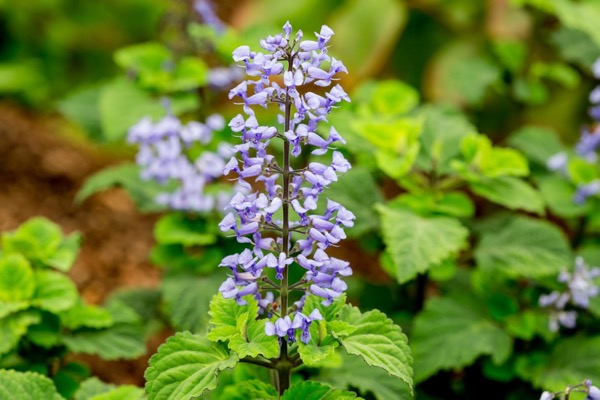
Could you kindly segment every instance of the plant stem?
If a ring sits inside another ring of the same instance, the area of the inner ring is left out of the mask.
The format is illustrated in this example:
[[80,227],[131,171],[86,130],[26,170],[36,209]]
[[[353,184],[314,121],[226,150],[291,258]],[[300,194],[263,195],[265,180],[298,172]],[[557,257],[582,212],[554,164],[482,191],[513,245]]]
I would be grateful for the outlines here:
[[273,369],[274,367],[273,363],[271,362],[272,361],[255,358],[251,358],[248,357],[241,359],[240,362],[257,365],[262,366],[266,368]]

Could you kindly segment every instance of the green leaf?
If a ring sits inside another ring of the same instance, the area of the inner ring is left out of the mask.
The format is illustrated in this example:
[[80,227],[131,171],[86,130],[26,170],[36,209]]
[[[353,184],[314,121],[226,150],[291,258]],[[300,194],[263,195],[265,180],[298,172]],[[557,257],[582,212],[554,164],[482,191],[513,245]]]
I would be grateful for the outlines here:
[[9,315],[18,311],[20,311],[28,308],[30,304],[28,301],[11,302],[9,303],[0,300],[0,319],[4,318]]
[[46,260],[56,252],[62,240],[62,233],[60,227],[46,218],[41,217],[37,217],[29,220],[18,227],[14,232],[2,234],[2,247],[4,252],[9,253],[20,253],[35,264],[44,265]]
[[507,69],[514,73],[518,73],[524,64],[527,54],[528,49],[524,43],[520,41],[511,39],[496,39],[493,43],[493,51]]
[[552,4],[557,15],[563,25],[586,33],[594,42],[600,48],[600,34],[597,28],[600,17],[600,5],[594,1],[574,2],[563,0],[553,0]]
[[93,328],[107,328],[113,324],[113,320],[109,311],[94,305],[87,305],[80,302],[59,315],[62,323],[66,328],[74,330],[82,327]]
[[94,396],[88,400],[140,400],[145,398],[145,394],[144,389],[131,385],[124,385],[101,394]]
[[345,294],[342,295],[334,300],[331,305],[325,307],[322,303],[323,299],[317,295],[307,294],[305,300],[303,311],[305,315],[309,315],[314,309],[318,309],[321,315],[325,321],[330,322],[338,319],[338,315],[343,308],[346,302],[346,298]]
[[26,311],[15,314],[13,314],[7,317],[0,319],[0,355],[8,353],[16,347],[21,337],[25,335],[29,326],[39,322],[41,318],[39,314],[31,311]]
[[39,400],[43,399],[52,400],[64,400],[64,398],[58,394],[54,385],[50,379],[42,375],[31,372],[19,372],[12,370],[0,370],[0,399]]
[[125,69],[131,69],[139,71],[145,71],[150,72],[164,69],[164,63],[170,59],[170,52],[164,45],[154,42],[147,42],[149,43],[144,43],[127,46],[121,48],[114,53],[114,59],[117,65]]
[[169,213],[161,218],[156,224],[154,230],[155,239],[162,244],[181,244],[185,246],[200,245],[202,246],[214,244],[217,239],[215,232],[210,230],[206,220],[199,218],[193,219],[183,213]]
[[575,186],[563,178],[555,175],[549,175],[539,180],[539,189],[544,199],[552,213],[563,218],[572,218],[581,216],[590,212],[591,208],[591,203],[587,202],[580,204],[575,203],[573,199],[576,191]]
[[240,358],[234,353],[230,353],[224,344],[212,342],[200,335],[194,335],[188,332],[183,332],[169,338],[164,344],[160,346],[157,353],[150,359],[148,368],[145,373],[146,385],[146,391],[149,396],[149,400],[185,400],[202,395],[207,390],[214,390],[217,386],[217,376],[219,372],[227,368],[233,368]]
[[548,222],[524,217],[514,217],[497,230],[484,233],[475,251],[475,256],[478,266],[483,270],[489,273],[498,273],[510,277],[522,277],[537,278],[556,275],[566,265],[570,265],[571,259],[570,246],[560,229]]
[[91,139],[96,140],[102,139],[102,135],[100,123],[100,117],[98,107],[98,103],[102,84],[97,84],[87,85],[80,88],[79,86],[73,90],[68,92],[66,96],[58,101],[57,105],[59,112],[71,121],[75,122]]
[[245,306],[239,306],[234,299],[224,299],[220,292],[212,297],[210,304],[210,322],[213,327],[206,336],[209,340],[216,341],[224,341],[229,340],[239,335],[238,324],[238,319],[241,315],[246,314],[246,321],[251,321],[257,318],[259,308],[256,300],[252,297],[246,296],[245,299],[249,304]]
[[558,153],[564,150],[564,146],[562,145],[558,136],[554,130],[542,127],[534,126],[525,126],[514,132],[509,138],[507,143],[523,152],[529,159],[541,166],[545,167],[549,158]]
[[426,271],[432,266],[438,264],[451,255],[457,253],[464,244],[468,234],[468,230],[462,226],[458,220],[445,217],[422,217],[406,210],[394,209],[379,205],[377,209],[380,214],[383,238],[389,252],[396,267],[396,277],[399,283],[407,282],[418,274]]
[[106,383],[102,381],[96,377],[92,377],[82,382],[78,390],[75,395],[74,400],[91,400],[96,396],[110,391],[116,388],[116,385]]
[[318,382],[310,381],[304,381],[294,385],[284,392],[284,393],[280,400],[339,400],[356,399],[357,397],[355,393],[332,388],[327,385]]
[[121,187],[125,189],[139,209],[144,212],[151,212],[161,210],[165,208],[155,203],[155,197],[160,193],[169,190],[169,187],[164,187],[153,181],[142,181],[140,177],[140,167],[135,164],[122,164],[118,166],[104,169],[88,178],[75,197],[75,202],[80,203],[93,195],[114,187]]
[[[339,344],[331,335],[327,335],[327,321],[314,321],[311,325],[309,329],[311,336],[310,340],[308,344],[298,341],[298,352],[304,364],[309,367],[316,366],[320,366],[321,362],[332,355],[333,355],[335,348],[339,346]],[[349,330],[350,333],[357,329],[352,326],[353,329]],[[346,331],[343,336],[349,336]]]
[[561,58],[566,61],[575,63],[580,67],[585,70],[589,69],[596,59],[600,58],[600,45],[595,44],[588,34],[581,31],[562,26],[551,34],[551,41],[558,50]]
[[596,165],[589,162],[583,159],[578,158],[574,158],[569,161],[567,165],[567,169],[569,176],[574,184],[586,184],[591,182],[598,178],[598,171]]
[[81,235],[78,233],[73,233],[63,239],[54,253],[44,261],[46,264],[61,271],[66,272],[70,271],[78,255],[81,241]]
[[374,368],[367,365],[360,357],[344,356],[342,365],[338,368],[323,368],[315,379],[324,381],[339,389],[346,389],[350,387],[357,388],[363,396],[371,392],[377,400],[384,400],[395,399],[400,400],[413,398],[408,386],[399,379],[389,375],[382,368]]
[[47,312],[41,313],[41,321],[28,327],[27,338],[32,342],[37,345],[48,349],[57,346],[62,345],[62,341],[60,333],[61,329],[60,319],[54,314]]
[[478,299],[469,299],[461,301],[447,297],[445,298],[431,298],[427,303],[424,310],[415,318],[411,343],[413,351],[415,375],[415,382],[421,382],[441,370],[461,368],[471,364],[479,357],[483,355],[491,355],[493,360],[497,364],[504,362],[510,355],[512,348],[511,338],[504,331],[488,318],[484,310],[478,309]]
[[412,358],[406,337],[399,326],[395,325],[387,316],[376,309],[362,314],[358,308],[347,305],[340,314],[340,319],[355,326],[356,330],[349,335],[337,339],[348,354],[359,356],[370,366],[382,368],[391,375],[399,378],[412,388],[413,383]]
[[271,385],[257,379],[253,379],[240,382],[235,385],[236,392],[240,397],[240,399],[260,399],[265,400],[278,399],[279,397],[276,389]]
[[544,215],[544,201],[538,192],[530,185],[521,179],[509,176],[501,176],[503,177],[490,178],[469,182],[469,187],[472,192],[493,202],[504,206],[511,209],[520,209],[536,213],[540,215]]
[[419,94],[415,89],[400,81],[396,80],[378,81],[371,97],[371,107],[374,113],[395,117],[408,113],[414,109],[419,103]]
[[519,358],[517,362],[517,373],[524,379],[529,381],[540,390],[559,391],[574,383],[581,382],[592,377],[600,376],[600,336],[586,337],[580,336],[561,340],[550,353],[525,355]]
[[20,254],[7,254],[0,257],[0,301],[13,303],[30,300],[34,293],[35,289],[35,282],[33,278],[33,269],[27,260]]
[[240,358],[249,357],[255,357],[262,356],[267,359],[273,359],[279,356],[280,350],[279,342],[276,336],[267,336],[265,333],[265,325],[267,320],[263,319],[257,320],[250,320],[242,314],[238,319],[238,335],[231,338],[228,345],[230,349],[238,353]]
[[39,270],[34,273],[35,277],[36,289],[30,304],[37,306],[42,309],[56,313],[66,310],[75,305],[79,297],[76,287],[69,277],[59,272],[46,270]]
[[[159,101],[150,97],[148,93],[139,88],[132,82],[124,78],[117,78],[103,88],[100,95],[99,104],[100,116],[104,137],[109,141],[115,141],[124,139],[129,128],[135,124],[143,117],[147,116],[158,118],[164,115],[164,110]],[[127,113],[122,111],[127,109]]]
[[473,216],[475,210],[473,203],[467,195],[461,192],[451,192],[438,194],[429,192],[419,194],[413,193],[406,193],[399,196],[389,202],[388,206],[394,208],[401,208],[406,207],[422,215],[430,215],[435,214],[461,218],[468,218]]
[[346,232],[349,237],[358,237],[368,232],[375,230],[378,226],[378,220],[374,209],[374,205],[383,201],[383,196],[377,184],[367,169],[359,166],[353,168],[344,175],[343,178],[333,184],[328,191],[328,197],[340,203],[355,214],[356,218],[354,226]]
[[173,91],[179,91],[195,89],[206,84],[208,80],[208,73],[209,71],[207,66],[202,59],[195,57],[184,57],[178,61],[173,72],[173,78],[169,85],[169,89]]

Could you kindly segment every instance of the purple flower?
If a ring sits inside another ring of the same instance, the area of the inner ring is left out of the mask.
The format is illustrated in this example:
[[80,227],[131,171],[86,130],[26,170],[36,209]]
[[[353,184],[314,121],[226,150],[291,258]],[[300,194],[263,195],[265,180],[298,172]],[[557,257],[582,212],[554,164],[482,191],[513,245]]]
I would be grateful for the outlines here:
[[540,399],[541,400],[552,400],[554,398],[553,394],[547,391],[544,391],[541,396]]
[[573,201],[577,204],[582,204],[590,197],[600,193],[600,180],[596,180],[587,184],[583,184],[578,186],[576,192],[573,197]]
[[590,388],[589,386],[587,397],[586,395],[586,400],[600,400],[600,390],[599,388],[595,386],[591,386]]
[[274,324],[270,321],[266,323],[265,330],[266,335],[271,336],[275,335],[281,338],[287,337],[288,343],[293,343],[296,341],[295,336],[295,329],[302,327],[302,319],[298,313],[294,317],[293,323],[289,315],[282,318],[277,319]]

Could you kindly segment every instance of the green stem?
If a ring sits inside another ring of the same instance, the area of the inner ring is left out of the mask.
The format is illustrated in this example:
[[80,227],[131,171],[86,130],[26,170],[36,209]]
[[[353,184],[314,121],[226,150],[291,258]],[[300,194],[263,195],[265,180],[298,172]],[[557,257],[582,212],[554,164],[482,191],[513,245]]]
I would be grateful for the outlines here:
[[273,369],[275,368],[272,362],[268,360],[255,358],[246,357],[246,358],[241,359],[240,362],[257,365],[261,366],[266,368]]

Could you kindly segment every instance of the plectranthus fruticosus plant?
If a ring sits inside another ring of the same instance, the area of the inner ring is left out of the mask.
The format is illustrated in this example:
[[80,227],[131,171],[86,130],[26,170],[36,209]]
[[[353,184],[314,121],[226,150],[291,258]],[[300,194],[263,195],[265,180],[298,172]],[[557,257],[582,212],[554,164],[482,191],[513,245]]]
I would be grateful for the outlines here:
[[[272,385],[262,381],[246,382],[227,388],[246,398],[294,398],[308,394],[338,398],[355,398],[356,394],[315,382],[303,382],[290,386],[292,370],[301,364],[317,368],[341,346],[348,355],[359,357],[372,367],[381,368],[412,387],[412,359],[405,334],[382,313],[376,310],[363,313],[357,308],[345,303],[346,277],[352,273],[349,262],[329,256],[327,250],[345,238],[344,229],[353,226],[354,214],[330,198],[319,205],[318,199],[325,189],[351,167],[341,152],[330,149],[331,145],[345,142],[333,126],[323,130],[327,115],[349,98],[337,81],[341,73],[347,73],[343,63],[328,54],[329,41],[335,32],[323,25],[315,40],[304,40],[301,30],[292,35],[292,26],[286,22],[281,33],[260,41],[263,52],[255,52],[247,45],[234,50],[233,57],[250,77],[230,91],[230,99],[243,106],[243,112],[232,119],[228,125],[243,142],[235,147],[236,155],[227,163],[224,173],[234,177],[246,191],[235,194],[226,209],[227,213],[219,225],[223,232],[232,232],[239,243],[247,244],[247,249],[224,258],[220,265],[228,271],[228,277],[212,300],[210,307],[210,327],[207,334],[178,333],[167,341],[152,358],[146,374],[149,399],[188,399],[216,388],[218,373],[241,362],[262,366],[272,371]],[[261,125],[255,113],[256,107],[278,107],[277,126]],[[278,158],[269,152],[269,143],[282,140],[283,155]],[[303,151],[323,158],[305,165],[297,165]]]

